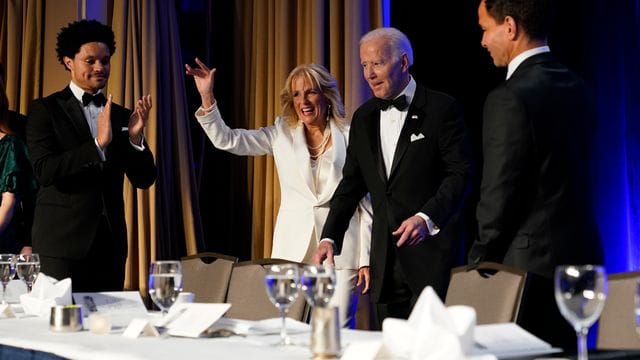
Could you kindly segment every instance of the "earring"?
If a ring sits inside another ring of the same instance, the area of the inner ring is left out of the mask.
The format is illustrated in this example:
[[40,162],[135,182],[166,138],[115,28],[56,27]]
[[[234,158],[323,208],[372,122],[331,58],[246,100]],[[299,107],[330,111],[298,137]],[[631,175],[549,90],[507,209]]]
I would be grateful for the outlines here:
[[331,113],[332,107],[330,103],[327,108],[326,119],[327,122],[329,118],[331,115]]

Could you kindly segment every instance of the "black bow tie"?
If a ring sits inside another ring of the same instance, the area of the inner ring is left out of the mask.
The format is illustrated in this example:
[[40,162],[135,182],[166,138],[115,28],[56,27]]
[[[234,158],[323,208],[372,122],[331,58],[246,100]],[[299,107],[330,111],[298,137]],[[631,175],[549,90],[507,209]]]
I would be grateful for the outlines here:
[[95,95],[90,94],[85,92],[82,97],[82,102],[84,107],[85,106],[89,105],[92,101],[95,105],[95,106],[99,107],[103,106],[106,102],[106,100],[105,96],[101,93],[99,93]]
[[405,95],[402,95],[392,100],[380,99],[378,99],[378,106],[380,110],[387,110],[390,106],[394,106],[398,110],[402,111],[406,109],[408,105],[407,100]]

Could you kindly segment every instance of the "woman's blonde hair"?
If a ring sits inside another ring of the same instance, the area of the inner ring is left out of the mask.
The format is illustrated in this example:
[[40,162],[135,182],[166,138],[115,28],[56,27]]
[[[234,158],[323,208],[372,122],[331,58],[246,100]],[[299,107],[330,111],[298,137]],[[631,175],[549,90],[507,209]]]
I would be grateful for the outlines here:
[[314,63],[300,65],[292,70],[285,81],[285,85],[280,94],[280,98],[282,109],[282,116],[289,126],[293,127],[297,126],[299,120],[293,104],[292,85],[294,80],[299,77],[303,77],[310,81],[315,87],[319,88],[330,105],[330,112],[327,116],[327,121],[332,117],[336,122],[340,126],[346,125],[344,105],[337,86],[337,82],[333,75],[322,66]]

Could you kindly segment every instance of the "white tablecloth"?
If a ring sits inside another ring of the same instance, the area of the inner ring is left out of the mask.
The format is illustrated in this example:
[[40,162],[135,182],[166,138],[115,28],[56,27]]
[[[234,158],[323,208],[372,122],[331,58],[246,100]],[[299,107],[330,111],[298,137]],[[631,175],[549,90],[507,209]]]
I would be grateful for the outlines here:
[[[292,340],[299,345],[283,347],[273,346],[279,339],[279,335],[220,338],[201,338],[195,339],[168,337],[164,338],[143,337],[134,339],[121,337],[122,329],[113,331],[106,335],[95,335],[86,330],[73,333],[54,333],[49,330],[48,319],[30,317],[14,319],[0,318],[0,344],[48,352],[71,359],[85,359],[98,360],[102,359],[135,360],[145,359],[154,360],[239,359],[259,360],[266,359],[310,359],[312,355],[308,346],[310,337],[309,333],[291,335]],[[341,334],[343,347],[355,340],[375,340],[381,338],[381,332],[343,330]]]

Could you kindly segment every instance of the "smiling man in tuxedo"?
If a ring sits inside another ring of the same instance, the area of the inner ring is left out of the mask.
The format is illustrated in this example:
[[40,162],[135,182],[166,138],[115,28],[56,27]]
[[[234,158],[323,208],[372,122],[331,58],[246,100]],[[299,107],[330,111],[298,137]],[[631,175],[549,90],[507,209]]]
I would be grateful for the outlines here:
[[110,73],[110,60],[115,50],[114,33],[109,27],[94,20],[81,20],[70,24],[58,33],[56,50],[59,61],[70,74],[70,85],[58,92],[34,101],[29,108],[27,124],[27,141],[35,174],[41,186],[36,201],[32,234],[33,251],[40,254],[42,272],[59,279],[71,276],[73,292],[123,290],[127,246],[126,227],[124,218],[123,183],[125,173],[134,187],[144,189],[152,185],[157,177],[153,156],[144,140],[143,132],[152,105],[150,96],[146,96],[137,101],[133,112],[113,103],[110,95],[106,98],[103,92]]
[[331,207],[314,260],[319,263],[341,252],[344,233],[360,199],[370,191],[374,214],[370,262],[372,299],[377,305],[379,325],[385,317],[407,318],[414,304],[424,287],[432,286],[441,298],[445,296],[452,267],[456,265],[462,246],[461,227],[454,225],[470,186],[471,164],[461,107],[458,102],[448,95],[428,89],[413,79],[409,72],[413,59],[413,52],[407,36],[395,28],[378,28],[364,35],[360,41],[360,56],[364,77],[375,96],[358,108],[353,117],[346,160],[343,170],[343,178],[332,198]]
[[[544,288],[526,293],[523,302],[531,304],[527,309],[535,313],[523,314],[532,322],[524,327],[555,345],[569,350],[575,346],[571,329],[560,317],[554,299],[552,280],[556,266],[563,264],[602,264],[603,256],[591,202],[593,192],[591,188],[590,152],[595,126],[595,110],[590,91],[584,81],[555,58],[547,45],[547,35],[552,22],[553,1],[549,0],[482,0],[478,8],[479,24],[483,31],[481,43],[488,51],[497,67],[507,67],[506,80],[488,95],[484,105],[482,138],[483,168],[479,202],[477,206],[478,235],[469,253],[469,262],[494,261],[521,269],[540,277]],[[558,325],[549,327],[550,322]]]
[[479,23],[483,31],[482,44],[489,52],[496,66],[507,67],[507,79],[489,94],[484,105],[483,122],[483,168],[480,197],[477,212],[479,234],[469,253],[469,261],[473,264],[482,261],[496,261],[552,279],[556,265],[567,264],[602,263],[602,252],[591,208],[589,151],[595,125],[595,111],[589,89],[583,80],[555,58],[547,45],[547,34],[551,24],[552,0],[481,0],[478,10]]

